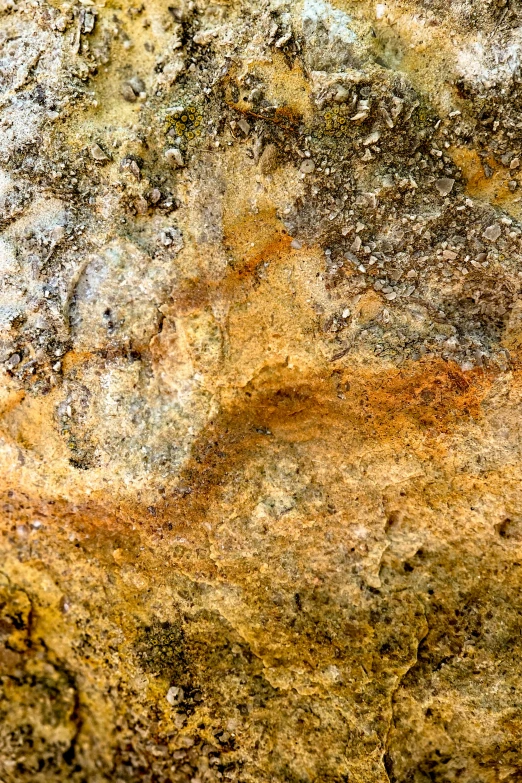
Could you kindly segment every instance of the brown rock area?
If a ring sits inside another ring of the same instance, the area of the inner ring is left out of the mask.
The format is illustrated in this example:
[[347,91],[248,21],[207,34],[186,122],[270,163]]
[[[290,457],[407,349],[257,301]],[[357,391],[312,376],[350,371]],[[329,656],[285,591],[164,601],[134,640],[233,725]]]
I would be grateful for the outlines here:
[[0,0],[0,783],[515,783],[522,781],[522,436],[521,9],[517,0],[389,0],[377,3],[360,0],[146,0]]

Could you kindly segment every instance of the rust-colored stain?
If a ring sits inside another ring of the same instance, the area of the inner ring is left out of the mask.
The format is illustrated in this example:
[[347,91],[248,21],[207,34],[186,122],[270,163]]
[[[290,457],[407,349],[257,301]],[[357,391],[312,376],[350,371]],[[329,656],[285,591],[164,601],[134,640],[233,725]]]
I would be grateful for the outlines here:
[[[454,363],[434,360],[410,364],[402,368],[382,371],[344,370],[317,376],[313,379],[300,377],[298,373],[281,368],[277,371],[271,371],[248,387],[245,399],[245,415],[252,416],[254,410],[259,422],[278,430],[283,437],[292,436],[298,426],[302,426],[304,439],[328,438],[328,430],[324,427],[330,422],[350,433],[354,428],[360,433],[375,432],[382,439],[399,437],[407,429],[432,427],[443,433],[463,419],[480,416],[480,404],[491,383],[491,377],[481,370],[465,373]],[[339,387],[344,389],[344,399],[338,398]],[[236,418],[238,410],[235,404],[234,409]]]
[[287,251],[290,247],[291,239],[276,216],[275,209],[261,211],[256,215],[241,216],[238,220],[227,224],[225,228],[224,246],[230,250],[236,260],[237,269],[236,273],[238,277],[244,277],[250,275],[259,264]]
[[188,313],[206,306],[219,293],[229,301],[235,300],[244,296],[245,286],[251,282],[257,268],[264,263],[281,260],[290,250],[291,238],[277,218],[275,209],[266,209],[255,215],[247,214],[225,224],[223,245],[232,258],[227,274],[219,281],[200,279],[188,279],[173,293],[172,298],[176,314]]
[[[209,508],[218,508],[223,492],[233,476],[242,476],[245,466],[257,452],[276,451],[285,444],[293,444],[298,448],[312,446],[333,463],[341,452],[347,458],[355,443],[371,442],[375,446],[393,442],[398,453],[404,448],[404,444],[413,433],[428,435],[447,434],[468,420],[481,417],[481,404],[494,378],[481,370],[465,373],[455,364],[436,360],[411,365],[405,368],[381,372],[348,371],[327,373],[311,378],[284,367],[270,370],[233,397],[201,434],[194,446],[191,458],[185,468],[170,506],[183,528],[188,524],[192,531],[206,518]],[[440,459],[446,456],[439,446],[424,445],[426,452],[419,457]],[[339,389],[343,389],[344,399],[339,399]]]
[[235,103],[232,101],[227,101],[229,107],[248,116],[256,119],[260,119],[280,125],[289,130],[295,130],[299,123],[300,117],[289,106],[278,107],[269,115],[259,113],[239,103]]
[[[99,493],[73,507],[64,501],[32,501],[28,496],[13,513],[18,519],[24,506],[34,509],[36,503],[39,513],[57,518],[64,514],[74,516],[74,524],[92,534],[97,528],[110,528],[113,532],[137,525],[147,528],[172,520],[183,528],[189,525],[194,534],[205,518],[210,504],[218,501],[231,476],[242,473],[245,464],[261,449],[277,450],[282,444],[316,444],[327,455],[342,449],[348,454],[353,444],[371,438],[373,443],[395,442],[398,451],[411,433],[446,434],[472,418],[480,419],[481,404],[495,377],[479,369],[464,373],[456,364],[434,360],[415,363],[403,368],[376,372],[357,370],[327,371],[310,378],[286,367],[271,368],[226,401],[221,411],[201,433],[192,450],[192,455],[175,486],[155,508],[142,507],[139,502],[115,501]],[[96,532],[100,546],[126,550],[120,539],[103,543]]]
[[24,400],[26,395],[25,391],[21,390],[17,390],[7,395],[2,399],[0,401],[0,415],[4,415],[9,413],[17,408]]
[[266,90],[265,98],[268,98],[272,106],[270,111],[260,113],[255,110],[248,95],[241,86],[242,76],[238,75],[237,68],[232,68],[227,78],[227,90],[226,101],[229,106],[239,112],[248,116],[261,118],[268,122],[272,122],[290,130],[298,126],[302,119],[310,119],[312,115],[312,108],[310,98],[310,86],[297,59],[290,65],[281,52],[273,52],[273,62],[255,62],[249,65],[249,72],[255,76],[261,78]]
[[70,350],[64,355],[62,361],[62,368],[65,375],[76,367],[80,367],[88,363],[92,358],[94,354],[91,352]]

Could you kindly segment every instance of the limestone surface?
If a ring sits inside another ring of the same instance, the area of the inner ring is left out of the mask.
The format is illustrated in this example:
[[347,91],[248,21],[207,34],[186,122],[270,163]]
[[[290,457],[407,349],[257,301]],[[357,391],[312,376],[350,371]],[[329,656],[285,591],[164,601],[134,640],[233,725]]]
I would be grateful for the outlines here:
[[522,8],[518,0],[241,0],[0,0],[0,783],[522,783]]

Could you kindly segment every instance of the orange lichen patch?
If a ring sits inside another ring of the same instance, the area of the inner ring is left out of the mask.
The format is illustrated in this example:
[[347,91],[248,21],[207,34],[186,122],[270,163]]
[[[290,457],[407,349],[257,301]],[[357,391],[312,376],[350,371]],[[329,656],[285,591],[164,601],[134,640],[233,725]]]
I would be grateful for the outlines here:
[[[510,191],[508,186],[510,180],[517,179],[513,172],[501,165],[491,156],[484,158],[479,157],[477,150],[465,148],[450,148],[449,152],[454,162],[461,170],[466,180],[466,188],[469,195],[473,197],[486,200],[493,204],[501,205],[509,212],[516,216],[520,213],[517,194]],[[491,176],[487,177],[484,171],[483,162],[492,170]]]

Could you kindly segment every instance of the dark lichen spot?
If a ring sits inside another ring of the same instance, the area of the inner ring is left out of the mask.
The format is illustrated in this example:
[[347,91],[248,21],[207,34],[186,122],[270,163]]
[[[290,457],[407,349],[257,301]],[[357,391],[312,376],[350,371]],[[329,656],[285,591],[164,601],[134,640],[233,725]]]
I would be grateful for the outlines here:
[[172,680],[184,684],[188,679],[185,635],[180,625],[167,622],[154,621],[153,625],[143,626],[138,633],[135,648],[138,661],[143,669],[157,676],[168,677]]

